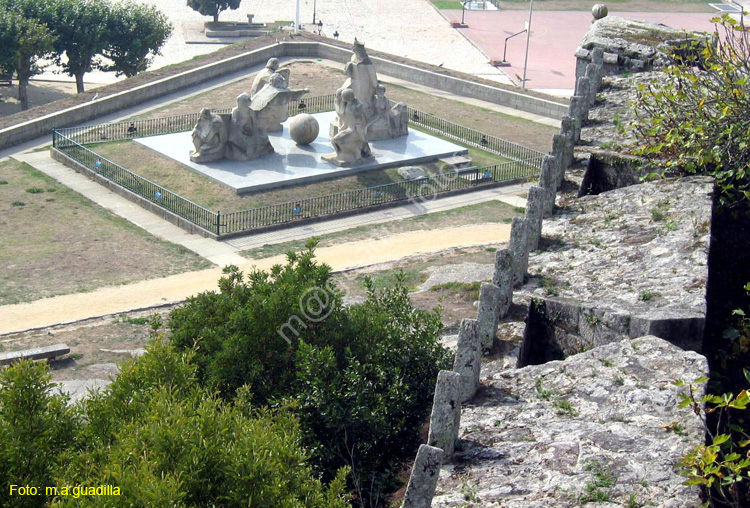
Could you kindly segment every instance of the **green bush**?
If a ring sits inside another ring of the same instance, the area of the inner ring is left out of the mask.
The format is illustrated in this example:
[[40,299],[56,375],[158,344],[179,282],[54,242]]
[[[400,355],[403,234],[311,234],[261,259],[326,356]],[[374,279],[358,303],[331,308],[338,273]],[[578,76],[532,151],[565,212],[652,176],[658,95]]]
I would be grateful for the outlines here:
[[379,292],[374,289],[371,281],[366,281],[367,301],[344,308],[340,291],[334,286],[330,268],[314,262],[314,241],[301,253],[289,253],[287,264],[274,266],[269,273],[253,272],[246,279],[234,266],[227,269],[219,284],[221,291],[202,293],[171,313],[172,342],[182,351],[195,351],[192,362],[196,365],[198,378],[204,386],[231,398],[245,385],[247,395],[255,404],[289,405],[298,416],[314,461],[327,481],[342,467],[351,467],[350,486],[361,504],[375,506],[394,488],[394,476],[401,461],[415,454],[419,430],[429,412],[437,371],[448,366],[448,355],[440,344],[441,324],[438,313],[416,310],[411,306],[402,275],[397,276],[396,287]]
[[0,484],[5,492],[0,497],[0,507],[26,508],[43,506],[47,500],[45,496],[19,496],[7,497],[11,485],[30,486],[43,487],[55,485],[54,473],[62,453],[73,445],[73,438],[76,432],[76,422],[73,411],[67,405],[67,397],[56,394],[46,364],[24,360],[15,365],[0,371]]
[[750,57],[747,50],[750,45],[750,33],[745,26],[728,15],[713,20],[718,26],[713,43],[706,44],[704,49],[693,48],[700,53],[695,59],[676,59],[678,63],[666,69],[664,74],[650,84],[640,86],[636,106],[640,119],[635,124],[635,133],[641,143],[640,154],[665,160],[666,168],[692,173],[708,174],[716,179],[721,204],[729,207],[750,200],[750,141],[747,134],[750,129],[750,76]]
[[[40,486],[45,496],[0,496],[0,506],[17,507],[199,507],[296,507],[347,508],[344,490],[347,469],[339,470],[328,488],[315,477],[301,444],[302,438],[297,419],[285,408],[259,410],[251,406],[242,390],[230,405],[198,385],[189,353],[179,354],[167,343],[156,341],[142,358],[124,363],[119,377],[109,387],[73,409],[67,406],[67,397],[54,395],[45,364],[21,363],[0,372],[0,480],[6,488],[12,484]],[[118,496],[65,496],[65,487],[110,485],[119,489]],[[47,495],[46,487],[56,487],[58,495]]]

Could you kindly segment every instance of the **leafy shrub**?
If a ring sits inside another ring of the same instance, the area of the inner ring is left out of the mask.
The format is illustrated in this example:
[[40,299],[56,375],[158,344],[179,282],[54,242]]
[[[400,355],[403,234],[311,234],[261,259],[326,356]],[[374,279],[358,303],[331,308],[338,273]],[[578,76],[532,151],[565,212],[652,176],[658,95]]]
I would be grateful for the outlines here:
[[32,194],[37,194],[44,193],[44,189],[35,187],[34,188],[30,188],[26,189],[26,192]]
[[[289,253],[286,265],[273,267],[269,273],[253,271],[246,279],[234,266],[227,269],[219,284],[220,291],[202,293],[171,313],[172,342],[182,351],[195,350],[192,362],[196,366],[198,379],[205,386],[231,398],[245,385],[245,393],[255,404],[289,405],[298,416],[314,461],[328,480],[343,466],[351,467],[350,485],[362,505],[377,505],[393,488],[393,478],[400,461],[415,454],[418,432],[428,415],[438,369],[448,367],[448,355],[440,345],[441,322],[437,314],[412,308],[402,275],[397,276],[396,287],[376,292],[370,279],[366,281],[367,301],[344,308],[340,292],[333,283],[330,267],[314,262],[314,241],[301,253]],[[314,293],[320,298],[313,310],[305,299]]]
[[713,44],[707,44],[700,52],[699,58],[685,61],[678,58],[676,65],[666,69],[664,74],[650,84],[639,87],[636,110],[640,112],[640,119],[635,125],[635,133],[641,142],[640,154],[664,159],[667,169],[677,169],[689,173],[706,173],[716,179],[721,205],[731,206],[750,200],[750,142],[746,134],[750,131],[750,65],[750,33],[745,26],[728,15],[712,20],[718,24]]
[[[302,439],[298,422],[291,412],[283,408],[259,410],[251,406],[241,390],[231,405],[198,386],[189,353],[179,354],[167,343],[155,341],[142,358],[124,363],[120,375],[109,387],[75,408],[67,406],[67,397],[56,395],[45,364],[25,361],[0,372],[0,479],[6,487],[11,484],[41,486],[43,496],[0,496],[1,507],[70,507],[105,506],[109,508],[142,507],[287,507],[345,508],[349,506],[344,493],[346,469],[339,470],[329,487],[325,487],[314,475],[300,444]],[[45,487],[57,487],[59,493],[64,487],[110,485],[119,487],[120,496],[47,496]]]
[[5,491],[0,498],[0,507],[26,508],[44,506],[45,496],[20,496],[6,497],[11,484],[19,485],[46,486],[54,485],[54,472],[62,452],[72,445],[76,427],[73,411],[67,406],[67,397],[56,394],[46,364],[24,360],[0,372],[0,481]]

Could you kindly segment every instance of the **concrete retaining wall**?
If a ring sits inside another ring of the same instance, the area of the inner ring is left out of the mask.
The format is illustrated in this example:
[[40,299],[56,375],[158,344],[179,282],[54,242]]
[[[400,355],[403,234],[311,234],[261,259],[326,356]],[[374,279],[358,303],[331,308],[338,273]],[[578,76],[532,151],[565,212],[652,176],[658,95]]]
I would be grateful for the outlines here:
[[[320,42],[284,42],[252,51],[209,64],[125,91],[10,127],[0,130],[0,149],[21,143],[51,133],[52,128],[77,125],[114,112],[223,75],[264,63],[271,57],[281,57],[324,58],[343,63],[349,61],[352,53],[348,49]],[[567,111],[567,106],[563,104],[434,72],[372,56],[379,73],[463,96],[481,100],[560,120]]]

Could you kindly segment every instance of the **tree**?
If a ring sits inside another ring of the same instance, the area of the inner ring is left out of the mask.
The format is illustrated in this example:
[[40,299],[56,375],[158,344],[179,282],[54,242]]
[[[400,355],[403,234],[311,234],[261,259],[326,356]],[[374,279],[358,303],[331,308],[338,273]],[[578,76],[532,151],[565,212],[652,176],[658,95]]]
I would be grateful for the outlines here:
[[705,173],[716,179],[721,205],[728,207],[750,201],[750,141],[747,134],[750,130],[750,34],[747,27],[729,16],[713,19],[718,24],[713,43],[701,48],[696,58],[676,58],[676,64],[670,67],[655,82],[640,87],[637,103],[641,116],[635,131],[642,144],[640,154],[664,159],[667,168],[681,170],[690,173]]
[[196,384],[195,367],[190,361],[191,353],[179,354],[159,338],[148,349],[148,353],[137,361],[127,362],[108,391],[95,395],[84,404],[82,420],[88,423],[78,435],[78,450],[71,454],[58,475],[58,490],[67,485],[116,485],[121,488],[119,497],[96,496],[89,498],[60,497],[56,506],[67,507],[96,506],[122,508],[133,506],[164,507],[276,507],[347,508],[344,492],[346,470],[341,470],[330,486],[325,488],[313,475],[300,441],[299,423],[287,410],[258,410],[241,394],[230,405]]
[[[73,446],[73,438],[77,429],[74,412],[68,405],[68,398],[56,392],[45,364],[22,361],[15,365],[0,372],[0,481],[4,485],[5,493],[0,498],[0,507],[26,508],[43,506],[48,499],[43,487],[54,485],[54,473],[63,452]],[[7,496],[11,485],[23,486],[30,485],[43,488],[40,496]]]
[[396,287],[379,293],[368,282],[366,302],[345,307],[329,266],[314,262],[314,240],[300,253],[289,253],[285,265],[276,265],[268,272],[254,271],[246,278],[235,266],[227,269],[219,284],[220,292],[204,292],[171,313],[172,341],[179,350],[194,351],[192,361],[197,367],[197,376],[202,385],[232,399],[241,390],[257,405],[289,405],[299,418],[306,445],[311,449],[313,462],[323,473],[324,480],[331,480],[341,467],[351,468],[350,486],[361,506],[379,506],[394,488],[396,469],[416,452],[419,431],[429,412],[437,372],[449,365],[448,354],[440,344],[442,326],[438,313],[413,309],[401,276]]
[[41,68],[37,65],[39,60],[52,54],[55,37],[47,26],[36,19],[27,17],[22,13],[16,10],[8,10],[0,18],[0,39],[3,49],[4,57],[0,57],[0,62],[5,70],[15,70],[19,82],[18,95],[22,109],[26,110],[29,106],[28,97],[28,84],[31,77],[41,72]]
[[[119,377],[108,388],[75,407],[68,406],[68,397],[56,394],[45,364],[26,361],[0,371],[0,478],[6,490],[0,498],[0,507],[26,508],[57,507],[214,507],[348,508],[344,491],[347,469],[341,469],[328,487],[313,475],[301,442],[299,423],[286,408],[259,410],[240,392],[231,406],[197,385],[190,354],[179,354],[159,337],[141,358],[124,363]],[[119,490],[118,495],[82,495],[72,488],[96,486],[108,485]],[[38,487],[39,495],[8,495],[11,485]]]
[[187,6],[205,16],[213,16],[213,22],[217,23],[220,12],[228,9],[237,10],[242,0],[187,0]]
[[106,71],[115,71],[117,75],[133,76],[147,69],[151,63],[154,56],[160,53],[160,49],[171,35],[173,28],[166,15],[154,7],[130,1],[113,5],[107,24],[107,44],[103,54],[114,63],[101,67]]
[[[75,76],[78,94],[84,92],[83,75],[102,66],[95,62],[96,56],[103,53],[113,35],[109,31],[111,6],[109,2],[104,0],[57,0],[54,4],[55,20],[53,28],[57,37],[55,44],[55,49],[58,55],[58,62],[69,76]],[[66,61],[62,61],[59,56],[65,52]]]

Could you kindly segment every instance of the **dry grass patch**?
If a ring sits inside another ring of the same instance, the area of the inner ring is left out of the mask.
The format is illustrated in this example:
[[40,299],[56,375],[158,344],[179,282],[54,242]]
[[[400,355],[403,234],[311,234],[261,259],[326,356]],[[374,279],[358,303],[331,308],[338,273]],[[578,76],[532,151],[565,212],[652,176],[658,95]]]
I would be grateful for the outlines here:
[[62,294],[93,290],[98,287],[121,284],[210,267],[210,263],[180,246],[159,240],[127,221],[114,215],[28,165],[12,160],[0,161],[0,186],[0,267],[0,305],[29,301]]

